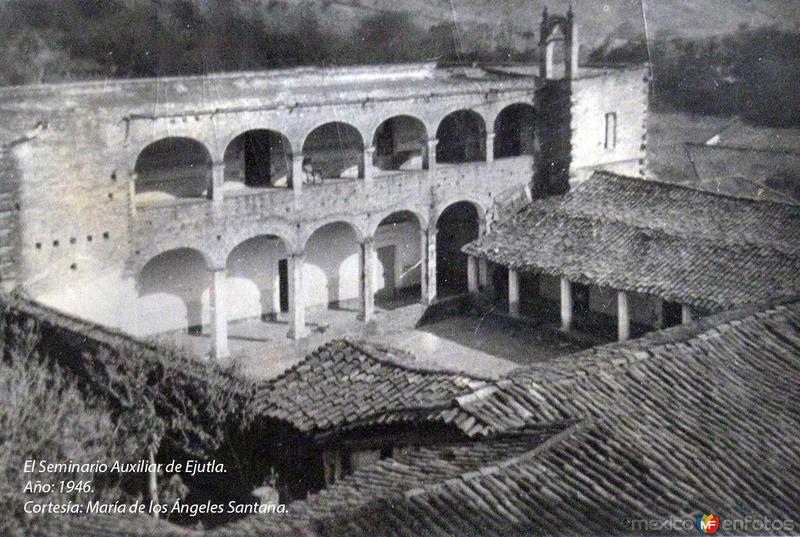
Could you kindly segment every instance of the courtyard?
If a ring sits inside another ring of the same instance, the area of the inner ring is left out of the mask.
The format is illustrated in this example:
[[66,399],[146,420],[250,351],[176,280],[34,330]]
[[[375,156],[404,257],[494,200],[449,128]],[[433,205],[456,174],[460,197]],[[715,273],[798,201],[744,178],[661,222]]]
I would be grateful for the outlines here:
[[[564,334],[552,323],[539,324],[527,319],[512,320],[496,309],[481,314],[469,308],[438,307],[434,316],[428,308],[414,301],[401,298],[390,302],[379,302],[376,308],[376,320],[366,325],[358,319],[358,308],[349,306],[307,312],[308,336],[300,340],[292,340],[286,337],[289,326],[285,313],[276,318],[250,318],[229,323],[229,340],[231,359],[239,371],[247,377],[260,380],[274,378],[297,363],[317,347],[332,339],[348,337],[392,347],[411,354],[417,364],[428,368],[458,371],[482,377],[498,377],[520,366],[547,360],[583,349],[597,343],[598,339],[579,332]],[[201,333],[171,332],[153,337],[161,344],[190,354],[199,359],[207,359],[210,352],[210,340],[207,328]]]

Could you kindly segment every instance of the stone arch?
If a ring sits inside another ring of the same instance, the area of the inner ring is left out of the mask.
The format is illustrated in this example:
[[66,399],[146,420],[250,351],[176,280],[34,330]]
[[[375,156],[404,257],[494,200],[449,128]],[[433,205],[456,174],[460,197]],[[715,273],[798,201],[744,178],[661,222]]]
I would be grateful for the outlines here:
[[361,259],[359,243],[364,239],[360,230],[348,221],[340,219],[334,219],[326,223],[317,225],[309,235],[304,244],[303,288],[305,289],[305,304],[310,307],[318,306],[340,308],[347,304],[355,310],[358,306],[350,303],[358,300],[361,295]]
[[487,218],[488,214],[482,202],[474,197],[464,196],[456,196],[458,197],[453,197],[437,204],[432,214],[430,222],[431,226],[438,226],[441,216],[445,211],[449,207],[456,204],[463,203],[471,205],[475,210],[478,216],[478,221],[482,230],[487,223]]
[[244,132],[232,139],[226,147],[223,158],[225,167],[224,172],[225,190],[233,190],[249,187],[258,187],[287,188],[291,186],[292,159],[292,149],[291,144],[287,137],[281,133],[270,129],[253,129]]
[[424,122],[415,116],[409,115],[397,115],[384,120],[375,130],[371,144],[374,148],[373,163],[380,170],[405,170],[422,169],[424,165],[424,159],[427,148],[428,133]]
[[364,178],[364,139],[359,129],[347,123],[335,121],[317,126],[307,134],[302,144],[303,164],[303,171],[306,176],[306,182],[335,178]]
[[291,252],[291,245],[279,236],[271,234],[259,234],[243,240],[231,249],[226,258],[226,284],[228,300],[228,320],[252,318],[274,318],[282,311],[288,311],[288,269],[287,260]]
[[405,208],[392,208],[372,215],[371,222],[369,226],[373,236],[382,223],[392,215],[406,213],[419,225],[420,229],[427,229],[428,224],[428,220],[427,216],[415,209]]
[[[420,298],[425,244],[421,239],[421,232],[425,227],[425,219],[414,210],[395,210],[384,213],[373,230],[375,240],[375,288],[376,297],[382,307],[390,309],[412,297],[417,300]],[[399,303],[396,298],[402,299]]]
[[447,204],[436,216],[436,276],[437,296],[444,297],[467,292],[467,255],[460,251],[464,245],[478,238],[482,228],[484,215],[481,206],[471,201],[462,200]]
[[461,109],[450,113],[441,120],[437,129],[436,136],[438,140],[436,152],[436,161],[440,163],[459,163],[485,160],[486,144],[486,126],[484,118],[477,111],[466,109]]
[[209,197],[212,189],[212,158],[207,148],[200,141],[183,137],[167,137],[153,142],[142,149],[138,155],[134,166],[135,180],[134,190],[137,203],[157,202],[179,198],[192,198]]
[[304,251],[308,242],[312,235],[322,228],[331,224],[340,223],[349,227],[354,232],[358,242],[362,242],[367,235],[367,227],[364,223],[356,221],[355,219],[340,215],[336,215],[327,218],[315,220],[300,231],[296,245],[297,251]]
[[211,282],[208,259],[205,254],[194,248],[181,247],[162,252],[149,259],[141,268],[135,278],[135,285],[138,298],[135,309],[136,313],[135,326],[132,331],[139,334],[150,334],[164,331],[198,329],[208,320],[208,289]]
[[495,118],[494,125],[494,159],[525,155],[533,155],[535,150],[535,108],[529,103],[513,103],[502,109]]

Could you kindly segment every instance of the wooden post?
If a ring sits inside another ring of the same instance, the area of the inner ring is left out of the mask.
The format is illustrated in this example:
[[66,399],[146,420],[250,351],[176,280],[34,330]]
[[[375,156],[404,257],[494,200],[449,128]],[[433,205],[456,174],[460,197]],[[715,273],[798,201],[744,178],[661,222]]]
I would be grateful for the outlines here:
[[566,332],[571,331],[573,327],[573,305],[571,283],[566,277],[561,277],[560,283],[561,287],[561,326],[563,331]]
[[519,289],[519,276],[517,271],[509,268],[508,273],[508,289],[509,315],[513,318],[519,318],[520,314]]
[[618,331],[618,341],[627,341],[630,337],[630,320],[628,296],[626,292],[621,290],[617,292],[618,313],[617,311]]

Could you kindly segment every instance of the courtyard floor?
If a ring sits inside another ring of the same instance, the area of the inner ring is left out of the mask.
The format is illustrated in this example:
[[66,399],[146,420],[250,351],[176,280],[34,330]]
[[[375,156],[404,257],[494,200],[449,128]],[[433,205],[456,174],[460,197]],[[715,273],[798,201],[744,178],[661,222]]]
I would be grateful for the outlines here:
[[[298,341],[287,339],[288,323],[286,319],[271,320],[249,319],[231,322],[229,326],[229,344],[233,361],[242,373],[254,379],[273,378],[298,362],[317,347],[331,340],[346,336],[396,348],[413,355],[421,366],[436,369],[454,370],[486,377],[496,377],[523,365],[548,360],[560,355],[575,352],[597,342],[583,339],[577,334],[566,336],[552,326],[512,321],[501,315],[454,314],[418,327],[417,323],[427,309],[413,300],[376,308],[376,321],[368,326],[358,320],[356,309],[330,309],[307,313],[308,337]],[[160,343],[190,353],[200,359],[209,355],[210,341],[207,333],[193,335],[173,332],[155,337]]]

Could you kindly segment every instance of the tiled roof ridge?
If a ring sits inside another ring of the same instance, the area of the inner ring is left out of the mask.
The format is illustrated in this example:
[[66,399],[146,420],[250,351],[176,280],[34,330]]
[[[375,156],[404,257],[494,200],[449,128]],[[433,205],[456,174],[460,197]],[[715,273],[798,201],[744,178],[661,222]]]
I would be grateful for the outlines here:
[[[725,194],[719,194],[703,190],[689,188],[681,185],[614,174],[602,170],[595,172],[589,180],[575,187],[573,191],[562,195],[536,200],[524,207],[507,222],[511,223],[520,220],[524,220],[535,214],[552,215],[567,217],[574,219],[581,219],[589,223],[610,224],[620,224],[657,238],[677,239],[695,241],[706,244],[716,248],[729,248],[733,246],[740,248],[744,246],[761,250],[767,250],[783,258],[796,259],[800,256],[786,252],[772,244],[750,240],[742,238],[736,241],[722,239],[718,237],[711,238],[702,234],[688,234],[675,231],[665,227],[641,225],[635,219],[606,214],[599,216],[595,213],[565,208],[562,202],[571,194],[590,187],[586,184],[598,175],[604,175],[619,179],[625,179],[640,183],[656,183],[669,186],[676,186],[702,194],[713,196],[733,198],[738,201],[748,201],[760,204],[772,203],[791,210],[797,210],[799,217],[800,213],[796,202],[781,202],[753,200],[748,198],[739,198]],[[498,227],[502,228],[505,222]]]
[[745,247],[755,250],[769,250],[771,254],[791,260],[800,259],[800,255],[792,254],[778,248],[771,244],[749,241],[744,239],[737,241],[725,240],[718,237],[713,238],[701,235],[693,235],[675,232],[665,228],[644,226],[633,221],[624,218],[599,216],[595,214],[569,210],[558,206],[543,208],[535,208],[534,211],[581,220],[594,224],[608,225],[618,224],[638,231],[657,239],[660,238],[670,240],[695,241],[707,245],[712,248],[727,249],[735,247],[739,250]]
[[[355,507],[348,508],[344,514],[339,514],[316,516],[312,514],[304,519],[291,521],[291,527],[313,528],[320,523],[330,523],[342,516],[350,518],[358,518],[360,513],[369,513],[375,506],[384,502],[403,501],[444,488],[455,483],[472,480],[499,472],[514,465],[531,459],[546,451],[570,437],[592,426],[595,418],[586,418],[579,420],[567,420],[505,433],[497,438],[507,438],[529,436],[534,436],[545,430],[551,430],[555,432],[544,441],[537,443],[530,449],[521,454],[498,460],[448,478],[402,490],[391,490],[379,495],[371,495],[367,501]],[[374,463],[388,468],[408,467],[408,463],[398,462],[392,458]],[[360,472],[369,474],[371,470],[367,468],[345,477],[344,480],[358,480]],[[444,446],[449,443],[459,445],[459,441],[443,442]],[[325,489],[313,494],[324,493]]]
[[[601,370],[605,372],[618,371],[634,363],[656,358],[663,350],[682,345],[688,345],[697,340],[704,340],[721,335],[731,329],[748,322],[754,322],[760,319],[788,311],[792,304],[800,309],[800,295],[788,299],[776,301],[767,305],[755,304],[740,308],[724,311],[700,320],[656,331],[639,338],[621,342],[616,341],[597,346],[558,358],[557,362],[563,363],[567,361],[574,362],[583,373]],[[503,379],[508,380],[522,373],[533,374],[539,371],[546,372],[548,369],[539,369],[536,365],[516,368],[504,375]],[[557,380],[547,380],[548,384],[570,383],[571,377]],[[596,358],[604,354],[608,355],[601,361],[582,361],[581,358]]]
[[317,347],[299,362],[286,369],[279,375],[262,383],[260,387],[267,387],[284,379],[306,363],[311,357],[315,357],[318,352],[337,344],[345,344],[380,364],[411,372],[427,375],[434,375],[454,377],[459,377],[466,380],[486,383],[491,381],[491,377],[483,377],[473,374],[449,369],[429,367],[421,364],[417,365],[394,360],[390,357],[392,353],[398,356],[413,357],[410,353],[388,346],[378,346],[373,343],[347,336],[343,336],[328,341]]
[[364,415],[352,420],[344,420],[342,423],[321,427],[313,425],[306,430],[311,431],[317,431],[319,439],[327,436],[334,435],[343,431],[370,425],[380,421],[380,418],[407,415],[406,421],[415,421],[414,416],[422,415],[423,419],[428,423],[435,422],[447,423],[441,417],[431,418],[431,414],[439,413],[454,409],[473,418],[478,419],[467,411],[457,406],[454,400],[449,400],[440,404],[418,405],[387,409]]
[[[309,361],[317,357],[318,353],[337,345],[346,345],[373,360],[383,365],[415,373],[456,377],[460,377],[470,380],[485,382],[491,380],[473,375],[452,370],[438,369],[402,363],[391,359],[385,355],[378,356],[377,348],[365,341],[345,336],[329,340],[317,347],[297,363],[286,369],[276,377],[263,381],[259,385],[260,389],[268,389],[286,379]],[[386,347],[385,351],[395,353],[399,355],[411,356],[407,353],[395,348]]]
[[576,434],[593,427],[597,419],[587,417],[577,420],[570,420],[549,423],[541,428],[546,429],[560,429],[550,437],[522,454],[516,455],[492,464],[481,467],[441,481],[413,488],[404,492],[403,496],[408,499],[437,490],[462,481],[468,481],[488,475],[494,474],[517,464],[530,460]]
[[768,200],[757,200],[749,198],[740,197],[730,194],[724,193],[720,193],[697,189],[685,184],[666,181],[656,178],[645,178],[620,174],[606,170],[595,170],[588,179],[577,185],[571,190],[566,195],[588,188],[591,183],[596,177],[601,176],[606,180],[610,179],[615,180],[623,180],[639,184],[648,185],[655,185],[669,189],[686,191],[708,197],[723,198],[753,205],[762,205],[769,204],[778,206],[782,208],[796,209],[794,204],[785,203]]
[[[612,222],[621,223],[629,227],[644,231],[660,233],[664,236],[672,238],[680,238],[684,240],[695,240],[709,243],[713,245],[722,244],[729,246],[740,246],[745,245],[769,250],[785,257],[795,258],[799,256],[787,253],[772,244],[750,240],[743,238],[735,241],[731,240],[725,240],[719,237],[710,238],[701,234],[689,234],[673,231],[667,227],[643,225],[624,215],[618,216],[611,214],[604,214],[601,218],[590,212],[564,208],[562,204],[554,204],[550,206],[536,207],[539,211],[559,214],[575,218],[583,218],[596,222],[607,223]],[[740,201],[745,201],[757,204],[775,204],[786,210],[795,210],[800,217],[800,210],[797,206],[797,202],[780,202],[768,200],[756,200],[749,198],[742,198],[726,194],[688,187],[684,185],[615,174],[601,170],[594,173],[590,179],[579,185],[571,192],[564,196],[568,196],[574,192],[579,192],[583,189],[588,189],[587,183],[597,175],[603,175],[608,178],[629,180],[641,184],[655,184],[681,188],[696,193],[709,196],[723,197]]]
[[389,346],[366,341],[348,336],[345,336],[337,339],[348,344],[370,358],[384,365],[387,365],[415,373],[459,377],[478,382],[488,383],[492,381],[492,377],[485,377],[472,373],[468,373],[453,369],[440,368],[436,367],[429,367],[423,364],[416,364],[401,362],[393,358],[396,357],[403,357],[415,359],[417,358],[406,351]]

